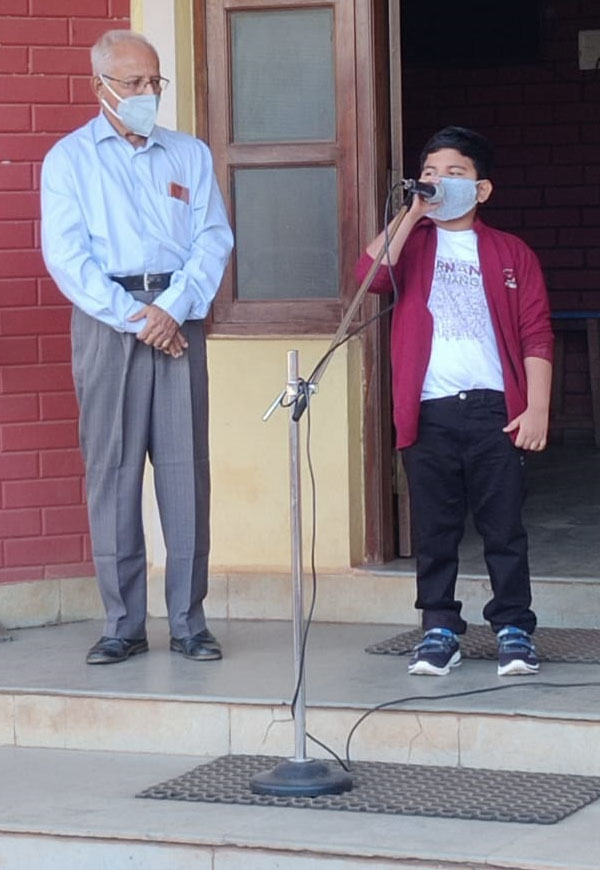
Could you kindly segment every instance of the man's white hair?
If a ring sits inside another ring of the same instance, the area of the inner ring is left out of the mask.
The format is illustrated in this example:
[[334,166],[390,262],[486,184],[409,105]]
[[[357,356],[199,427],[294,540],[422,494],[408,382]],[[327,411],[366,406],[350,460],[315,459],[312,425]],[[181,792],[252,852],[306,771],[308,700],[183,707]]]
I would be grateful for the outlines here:
[[94,75],[106,74],[110,68],[115,46],[125,41],[136,42],[146,45],[158,56],[158,52],[145,36],[134,31],[121,29],[114,29],[108,31],[101,35],[91,49],[91,56],[92,70]]

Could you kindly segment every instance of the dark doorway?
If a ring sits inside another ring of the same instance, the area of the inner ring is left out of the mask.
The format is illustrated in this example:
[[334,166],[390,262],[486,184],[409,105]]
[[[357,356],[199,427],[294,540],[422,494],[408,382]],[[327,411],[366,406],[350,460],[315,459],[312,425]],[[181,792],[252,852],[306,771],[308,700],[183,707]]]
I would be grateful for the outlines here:
[[[450,123],[471,127],[488,136],[496,149],[495,192],[480,214],[485,222],[522,237],[538,254],[547,279],[558,345],[549,449],[542,455],[530,455],[530,497],[526,515],[530,532],[532,574],[554,577],[597,577],[600,552],[600,386],[598,330],[586,329],[588,321],[600,317],[600,125],[597,121],[600,98],[600,53],[594,68],[580,69],[579,49],[580,33],[600,29],[600,8],[590,0],[539,0],[485,4],[468,0],[457,0],[448,18],[447,5],[439,0],[424,5],[401,0],[403,173],[410,178],[417,173],[420,148],[433,132]],[[476,571],[481,562],[479,542],[467,534],[463,548],[463,570]]]

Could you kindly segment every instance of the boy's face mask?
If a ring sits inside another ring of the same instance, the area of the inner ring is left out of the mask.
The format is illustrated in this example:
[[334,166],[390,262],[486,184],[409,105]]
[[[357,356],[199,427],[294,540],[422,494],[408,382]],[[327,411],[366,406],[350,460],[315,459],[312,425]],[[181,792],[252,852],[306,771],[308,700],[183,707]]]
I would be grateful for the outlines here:
[[461,177],[441,177],[437,183],[441,191],[441,201],[437,207],[426,213],[428,217],[438,221],[448,221],[460,218],[473,209],[477,203],[477,180]]
[[102,105],[123,123],[126,128],[137,135],[147,138],[155,126],[159,102],[159,96],[155,94],[142,94],[121,98],[112,88],[101,74],[100,79],[108,90],[119,102],[116,112],[103,98]]

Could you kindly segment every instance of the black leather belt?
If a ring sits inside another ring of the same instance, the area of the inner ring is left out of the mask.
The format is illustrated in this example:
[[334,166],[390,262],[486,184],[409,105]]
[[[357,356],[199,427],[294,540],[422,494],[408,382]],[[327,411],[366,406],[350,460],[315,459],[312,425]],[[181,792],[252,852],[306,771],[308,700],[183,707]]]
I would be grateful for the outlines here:
[[140,275],[122,276],[117,276],[113,275],[109,276],[112,280],[118,283],[126,290],[131,292],[138,291],[161,291],[166,289],[169,285],[173,272],[167,273],[145,273]]

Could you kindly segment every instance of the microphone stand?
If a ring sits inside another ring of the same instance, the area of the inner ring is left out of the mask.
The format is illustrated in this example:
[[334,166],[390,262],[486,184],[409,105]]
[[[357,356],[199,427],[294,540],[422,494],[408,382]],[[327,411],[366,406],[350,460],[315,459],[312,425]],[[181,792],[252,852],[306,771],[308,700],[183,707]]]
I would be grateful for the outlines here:
[[341,793],[352,789],[352,778],[344,770],[332,770],[326,762],[306,758],[306,713],[303,644],[304,631],[301,502],[299,421],[307,405],[307,397],[316,392],[318,383],[325,371],[334,350],[345,336],[352,319],[370,286],[392,239],[405,216],[408,208],[403,205],[390,224],[383,244],[343,318],[326,354],[308,382],[302,388],[298,372],[298,350],[290,350],[287,355],[288,373],[286,386],[264,414],[263,421],[267,421],[284,399],[289,409],[290,510],[293,642],[295,673],[297,692],[294,720],[295,730],[295,756],[282,761],[270,770],[253,776],[250,784],[253,793],[282,796],[315,796]]
[[[403,205],[390,223],[382,246],[368,271],[337,329],[328,350],[315,370],[307,384],[309,394],[317,392],[318,385],[330,361],[334,351],[346,335],[350,324],[356,312],[369,289],[385,255],[389,244],[395,235],[408,210],[408,206]],[[302,393],[294,410],[295,420],[299,420],[306,409],[306,394]],[[285,393],[285,390],[266,413],[263,419],[267,420]]]

